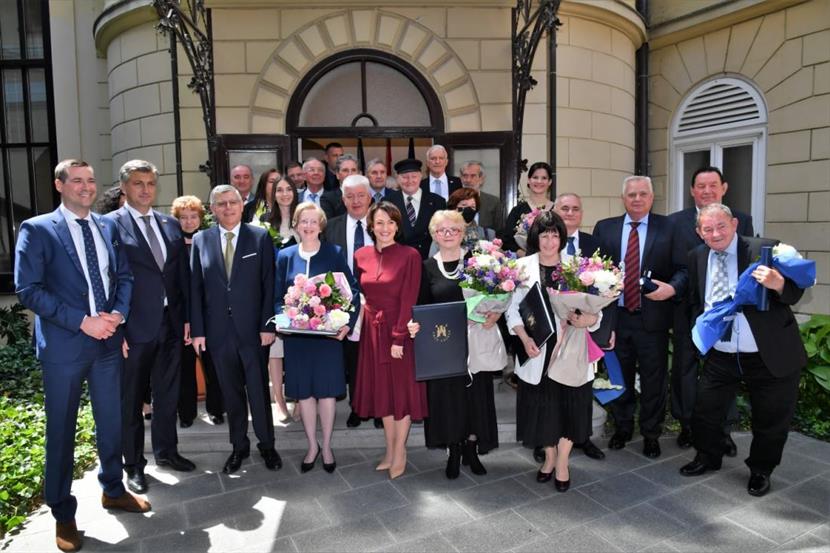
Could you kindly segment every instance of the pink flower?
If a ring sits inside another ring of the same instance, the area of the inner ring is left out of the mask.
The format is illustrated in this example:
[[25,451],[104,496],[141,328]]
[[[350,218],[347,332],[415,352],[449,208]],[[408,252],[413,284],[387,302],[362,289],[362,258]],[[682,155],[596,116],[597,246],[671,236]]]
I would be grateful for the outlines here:
[[301,287],[306,283],[307,279],[307,278],[304,274],[300,273],[295,276],[294,280],[294,284]]
[[328,284],[322,283],[319,289],[319,294],[321,298],[327,298],[332,295],[332,290],[330,286]]
[[312,307],[312,308],[317,306],[321,304],[321,298],[317,296],[311,296],[308,301],[308,305]]
[[326,313],[326,307],[323,305],[317,304],[319,305],[314,306],[313,309],[314,314],[318,317],[323,317]]
[[308,320],[308,327],[312,330],[317,330],[322,324],[322,320],[317,317],[314,317]]
[[299,311],[296,307],[288,307],[285,311],[286,315],[290,318],[294,318],[298,315]]
[[512,292],[515,288],[515,282],[512,280],[504,280],[500,285],[501,288],[506,292]]
[[308,281],[307,280],[303,286],[303,292],[309,295],[317,294],[316,293],[317,289],[316,285],[312,282]]
[[497,238],[492,241],[492,242],[496,247],[501,248],[503,244],[502,240]]
[[590,286],[593,285],[595,279],[593,273],[589,272],[584,272],[579,275],[579,279],[582,284],[586,286]]

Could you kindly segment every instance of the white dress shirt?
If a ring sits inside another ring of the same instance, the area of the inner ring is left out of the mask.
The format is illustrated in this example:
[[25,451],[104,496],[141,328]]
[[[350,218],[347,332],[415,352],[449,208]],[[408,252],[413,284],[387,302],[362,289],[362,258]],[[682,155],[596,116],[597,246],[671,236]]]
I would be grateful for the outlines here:
[[445,172],[439,177],[435,177],[431,174],[429,175],[430,187],[430,191],[441,196],[446,200],[448,200],[449,194],[449,187],[448,178]]
[[[76,220],[80,218],[61,204],[60,210],[66,221],[86,280],[88,284],[89,313],[96,317],[98,313],[95,302],[86,255],[82,228]],[[104,237],[91,215],[87,214],[83,219],[87,220],[92,231],[99,267],[97,268],[101,276],[104,288],[104,292],[108,299],[110,286],[109,269],[109,256]]]
[[[412,204],[415,212],[416,220],[419,214],[420,205],[422,197],[422,189],[419,187],[416,192],[411,195],[412,198]],[[410,195],[402,192],[404,197],[404,209],[409,201]],[[409,218],[405,210],[402,214],[403,217]]]
[[[564,263],[568,262],[573,256],[567,253],[568,247],[568,242],[566,238],[564,245],[560,251],[561,262]],[[580,252],[579,237],[579,231],[577,230],[567,238],[573,238],[574,247],[576,251],[581,253],[584,257],[586,254],[586,252]],[[591,252],[586,255],[590,255],[594,252]]]
[[[354,235],[358,220],[347,214],[346,224],[347,262],[350,269],[354,274],[353,262],[355,250],[354,247]],[[361,221],[364,238],[364,246],[369,245],[373,245],[374,243],[367,231],[367,217],[365,216],[359,221]]]
[[[163,259],[167,261],[167,251],[166,244],[156,218],[152,209],[150,209],[146,215],[150,215],[150,224],[154,231],[161,248]],[[147,232],[146,226],[142,218],[143,216],[140,212],[125,202],[125,207],[135,221],[143,236],[149,246],[150,242]]]

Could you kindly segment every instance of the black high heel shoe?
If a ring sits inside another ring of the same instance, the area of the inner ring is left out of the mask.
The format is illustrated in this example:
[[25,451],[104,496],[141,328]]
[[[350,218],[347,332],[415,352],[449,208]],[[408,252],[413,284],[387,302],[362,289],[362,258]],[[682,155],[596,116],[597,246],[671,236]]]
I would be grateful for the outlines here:
[[[554,478],[554,484],[556,491],[564,493],[569,489],[570,485],[570,478],[566,480],[562,481],[557,478]],[[555,469],[554,472],[555,475]]]
[[552,478],[555,471],[551,471],[550,473],[546,473],[539,469],[536,476],[536,481],[539,483],[545,483],[549,482]]
[[317,444],[318,450],[314,458],[310,463],[302,462],[300,468],[302,473],[306,473],[313,469],[315,465],[317,460],[321,453],[321,448],[319,444]]
[[326,463],[324,460],[322,464],[324,471],[330,474],[334,472],[336,468],[336,459],[334,459],[334,454],[332,450],[332,456],[333,460],[332,463]]

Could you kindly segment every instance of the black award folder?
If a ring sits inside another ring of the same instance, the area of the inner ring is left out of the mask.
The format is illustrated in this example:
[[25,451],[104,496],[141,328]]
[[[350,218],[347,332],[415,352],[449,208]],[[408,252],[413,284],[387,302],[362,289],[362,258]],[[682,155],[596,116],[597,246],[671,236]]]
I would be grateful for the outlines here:
[[464,301],[413,306],[413,320],[420,324],[420,329],[414,340],[415,366],[415,381],[423,381],[463,375],[467,374],[467,362],[468,354],[466,305]]
[[[554,334],[554,319],[544,291],[537,281],[532,286],[523,300],[519,303],[519,312],[526,331],[540,349]],[[516,352],[520,365],[524,364],[529,358],[523,346],[520,342]]]

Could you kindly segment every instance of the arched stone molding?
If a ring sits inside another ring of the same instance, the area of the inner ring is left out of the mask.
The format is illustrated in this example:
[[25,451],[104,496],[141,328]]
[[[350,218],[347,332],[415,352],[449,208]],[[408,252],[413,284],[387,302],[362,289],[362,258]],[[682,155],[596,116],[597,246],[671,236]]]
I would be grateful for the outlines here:
[[411,64],[421,72],[434,89],[441,102],[447,131],[478,131],[482,129],[481,115],[478,96],[473,82],[462,60],[444,40],[422,24],[401,15],[378,9],[347,9],[328,14],[305,25],[281,41],[260,72],[250,96],[249,129],[252,133],[284,132],[285,114],[289,101],[303,74],[317,63],[336,53],[356,48],[371,48],[397,56]]

